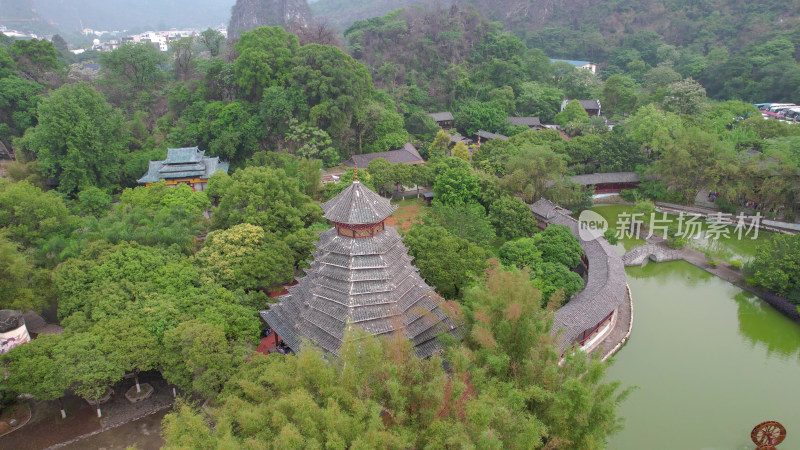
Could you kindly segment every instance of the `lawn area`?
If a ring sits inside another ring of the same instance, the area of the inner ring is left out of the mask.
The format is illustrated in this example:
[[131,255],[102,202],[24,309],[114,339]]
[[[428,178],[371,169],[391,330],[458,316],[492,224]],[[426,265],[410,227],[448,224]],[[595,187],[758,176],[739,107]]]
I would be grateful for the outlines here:
[[415,223],[421,223],[421,216],[429,209],[422,199],[407,199],[391,202],[399,208],[385,221],[386,225],[395,227],[401,231],[406,231]]

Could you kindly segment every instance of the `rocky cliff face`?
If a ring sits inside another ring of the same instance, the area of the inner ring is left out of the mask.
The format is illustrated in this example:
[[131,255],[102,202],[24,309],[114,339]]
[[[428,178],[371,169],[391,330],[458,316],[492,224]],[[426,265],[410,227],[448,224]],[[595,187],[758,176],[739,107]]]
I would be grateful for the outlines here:
[[281,26],[285,28],[304,27],[310,22],[311,12],[306,0],[238,0],[232,9],[232,16],[228,29],[230,38],[237,39],[243,32],[263,26]]

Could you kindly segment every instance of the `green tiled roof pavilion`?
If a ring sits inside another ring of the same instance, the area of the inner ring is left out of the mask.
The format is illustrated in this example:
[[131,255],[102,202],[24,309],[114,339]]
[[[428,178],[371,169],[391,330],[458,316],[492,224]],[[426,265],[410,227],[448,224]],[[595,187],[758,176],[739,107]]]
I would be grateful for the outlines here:
[[162,161],[150,161],[148,172],[137,182],[141,184],[154,183],[164,180],[207,180],[218,171],[227,171],[229,166],[228,162],[221,162],[218,157],[208,157],[197,147],[189,147],[187,148],[169,148],[167,158]]

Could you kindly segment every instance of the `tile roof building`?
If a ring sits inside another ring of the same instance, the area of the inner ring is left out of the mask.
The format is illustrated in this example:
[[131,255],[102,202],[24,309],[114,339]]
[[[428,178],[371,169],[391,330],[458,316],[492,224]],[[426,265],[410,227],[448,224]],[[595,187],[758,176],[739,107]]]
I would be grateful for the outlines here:
[[227,172],[229,166],[228,162],[221,162],[218,157],[208,157],[197,147],[189,148],[169,148],[167,158],[162,161],[150,161],[148,172],[136,182],[147,185],[161,181],[166,181],[167,185],[188,184],[196,191],[206,190],[208,180],[213,174],[219,171]]
[[558,348],[562,353],[576,342],[582,347],[607,325],[627,298],[628,292],[625,269],[622,259],[611,245],[601,236],[591,239],[583,239],[589,234],[580,232],[580,222],[572,217],[571,212],[545,199],[541,199],[530,206],[537,220],[547,225],[554,224],[567,226],[578,239],[588,262],[588,278],[584,289],[576,294],[572,299],[556,312],[553,328],[553,334],[562,329],[558,342]]
[[369,163],[374,159],[383,158],[392,163],[403,163],[412,165],[423,164],[426,162],[411,143],[406,143],[402,148],[389,151],[355,155],[343,163],[345,166],[352,167],[366,168]]
[[[578,100],[581,106],[587,113],[591,117],[597,116],[601,116],[601,103],[599,99],[591,99],[589,100]],[[573,100],[566,99],[562,101],[560,110],[563,111],[568,103],[569,103]]]
[[513,125],[518,126],[527,126],[531,128],[537,129],[544,128],[540,121],[539,117],[508,117],[508,121]]
[[297,285],[288,288],[288,294],[279,297],[280,302],[261,312],[261,317],[280,337],[283,343],[296,352],[300,351],[305,342],[310,342],[333,354],[337,355],[346,331],[351,325],[377,336],[401,333],[413,342],[418,357],[428,357],[439,349],[438,336],[446,332],[459,338],[458,326],[444,309],[443,301],[419,275],[398,233],[393,227],[385,226],[384,222],[397,208],[357,181],[329,202],[322,204],[325,218],[331,221],[334,227],[321,234],[311,266]]
[[428,113],[438,125],[443,129],[449,129],[453,127],[454,123],[454,117],[452,113],[448,112],[439,112],[435,113]]
[[478,130],[474,135],[474,141],[479,142],[485,142],[496,139],[506,140],[510,139],[508,137],[503,135],[489,132],[482,130]]

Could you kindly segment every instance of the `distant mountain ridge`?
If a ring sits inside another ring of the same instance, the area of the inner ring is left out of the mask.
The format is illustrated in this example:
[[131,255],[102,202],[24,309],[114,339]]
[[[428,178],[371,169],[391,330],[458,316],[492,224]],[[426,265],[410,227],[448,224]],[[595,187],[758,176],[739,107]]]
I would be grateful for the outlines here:
[[24,32],[40,34],[49,34],[55,32],[55,28],[48,21],[41,17],[37,10],[34,0],[0,0],[0,24],[8,28]]
[[[235,0],[4,0],[10,3],[25,2],[34,4],[37,11],[44,19],[51,22],[61,30],[69,32],[77,31],[82,28],[91,28],[99,30],[107,30],[168,28],[203,27],[215,26],[227,22],[230,16],[230,12]],[[4,14],[0,7],[0,15]]]

